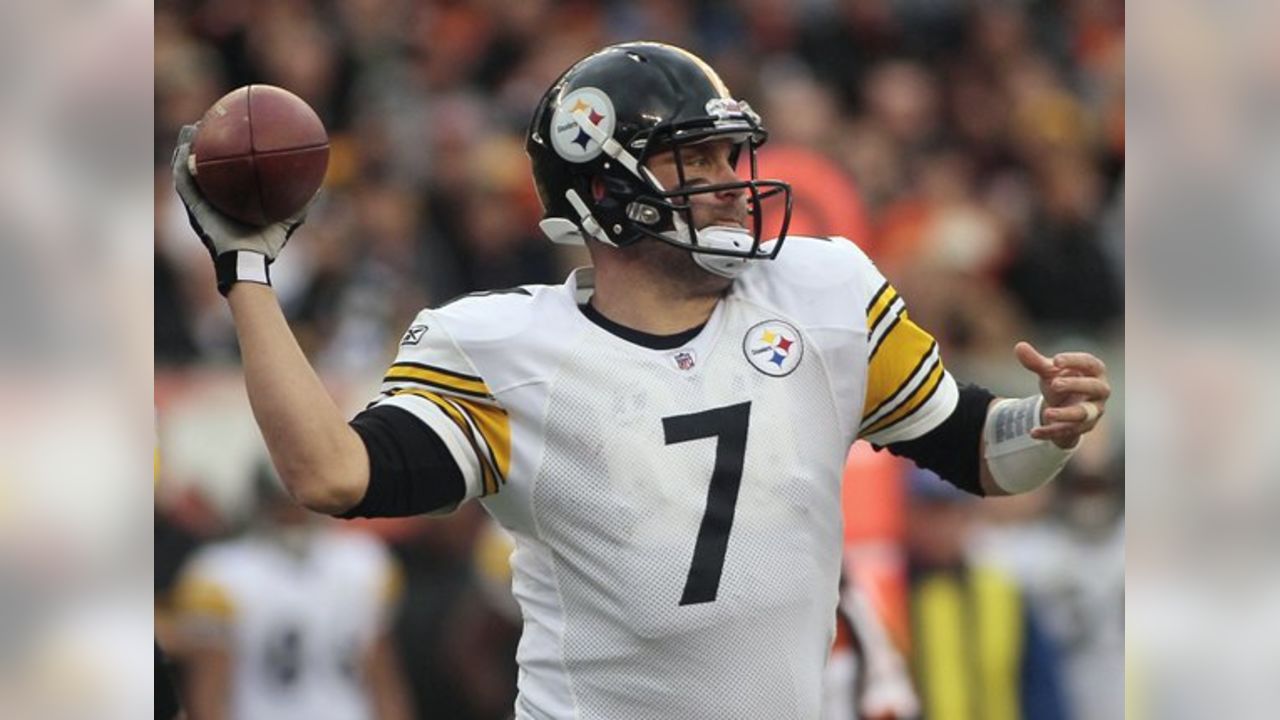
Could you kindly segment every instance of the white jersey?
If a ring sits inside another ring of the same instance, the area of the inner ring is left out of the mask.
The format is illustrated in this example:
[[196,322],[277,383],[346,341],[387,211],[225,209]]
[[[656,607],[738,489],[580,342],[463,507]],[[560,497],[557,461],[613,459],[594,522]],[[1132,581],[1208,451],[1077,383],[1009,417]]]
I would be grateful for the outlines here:
[[184,627],[227,645],[232,665],[230,717],[239,720],[365,720],[373,718],[373,709],[362,679],[362,660],[372,643],[384,630],[399,591],[400,573],[383,544],[363,534],[318,530],[310,540],[308,552],[299,557],[274,540],[256,535],[211,545],[199,550],[184,570],[174,596]]
[[524,617],[516,717],[533,719],[764,718],[769,720],[818,718],[823,668],[833,637],[842,541],[840,480],[848,448],[860,435],[880,444],[917,437],[943,421],[954,408],[958,390],[938,359],[936,342],[907,319],[901,299],[855,245],[842,239],[790,238],[776,261],[755,263],[742,275],[699,333],[678,347],[655,349],[621,338],[591,321],[580,308],[593,291],[591,270],[577,270],[565,284],[473,295],[420,314],[409,329],[376,403],[403,407],[444,438],[461,468],[468,489],[515,538],[512,588]]

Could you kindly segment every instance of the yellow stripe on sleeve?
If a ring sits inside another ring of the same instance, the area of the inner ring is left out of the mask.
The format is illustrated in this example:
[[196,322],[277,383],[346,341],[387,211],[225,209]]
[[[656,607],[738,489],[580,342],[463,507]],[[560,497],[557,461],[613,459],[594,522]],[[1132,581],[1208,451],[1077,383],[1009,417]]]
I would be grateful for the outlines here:
[[385,383],[410,382],[466,395],[484,398],[492,397],[490,390],[481,378],[421,364],[403,362],[392,365],[384,378]]
[[923,361],[930,353],[935,343],[932,337],[904,314],[901,319],[884,338],[880,349],[870,361],[863,417],[864,421],[880,410],[882,406],[908,385]]
[[[434,404],[454,422],[470,445],[481,470],[483,493],[483,497],[496,493],[499,488],[499,479],[497,475],[496,452],[490,455],[485,451],[489,448],[482,448],[481,443],[488,444],[481,422],[476,421],[476,427],[480,434],[479,443],[465,412],[447,398],[436,393],[416,388],[405,387],[394,390],[391,395],[409,394],[424,398]],[[504,422],[506,417],[506,411],[496,407],[491,409],[502,415]],[[507,432],[507,456],[509,459],[509,432]]]
[[493,405],[460,398],[449,398],[456,404],[468,412],[492,453],[492,457],[500,478],[504,481],[509,472],[511,457],[511,433],[508,413],[503,409]]
[[181,615],[197,615],[216,618],[227,622],[235,616],[235,608],[230,596],[222,586],[211,581],[193,578],[189,578],[180,582],[174,592],[174,607]]
[[884,318],[888,309],[898,297],[896,290],[886,282],[873,298],[866,311],[868,334],[870,335]]
[[925,404],[933,395],[938,388],[945,374],[945,370],[939,358],[933,365],[924,381],[899,408],[885,416],[869,427],[862,431],[863,436],[871,435],[887,428],[908,417]]

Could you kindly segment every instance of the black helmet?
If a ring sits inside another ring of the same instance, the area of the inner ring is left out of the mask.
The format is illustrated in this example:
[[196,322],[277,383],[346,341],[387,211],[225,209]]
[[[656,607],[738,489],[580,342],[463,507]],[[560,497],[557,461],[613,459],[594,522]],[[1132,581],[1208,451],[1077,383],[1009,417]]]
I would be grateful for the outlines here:
[[[674,46],[647,41],[612,45],[577,62],[556,80],[541,100],[530,124],[526,146],[544,213],[541,229],[555,242],[579,244],[588,236],[610,245],[625,246],[648,237],[686,248],[696,253],[725,258],[774,258],[780,250],[791,214],[791,191],[786,182],[756,179],[756,150],[768,137],[758,115],[746,103],[735,100],[714,70],[697,56]],[[662,187],[643,164],[654,153],[674,149],[677,173],[683,185],[684,173],[679,151],[682,146],[713,139],[730,139],[735,145],[731,159],[735,162],[744,148],[750,156],[750,180],[682,189]],[[729,242],[696,233],[688,196],[734,189],[745,189],[749,195],[754,231],[738,234]],[[761,200],[780,194],[785,205],[780,234],[771,247],[763,248]],[[603,197],[591,191],[594,177],[603,180]]]

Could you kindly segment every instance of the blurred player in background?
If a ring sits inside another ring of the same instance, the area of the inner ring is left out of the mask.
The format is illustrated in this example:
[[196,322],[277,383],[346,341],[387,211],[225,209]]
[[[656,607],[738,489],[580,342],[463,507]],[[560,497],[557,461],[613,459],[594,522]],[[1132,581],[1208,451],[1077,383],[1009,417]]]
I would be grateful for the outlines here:
[[977,514],[974,498],[943,482],[930,471],[914,471],[910,479],[910,509],[907,534],[910,569],[912,638],[910,655],[924,716],[930,720],[1066,720],[1070,716],[1064,692],[1059,650],[1046,629],[1044,620],[1014,576],[989,563],[970,557],[969,550]]
[[[1032,507],[987,508],[971,555],[1014,576],[1060,651],[1064,685],[1070,699],[1072,717],[1081,720],[1116,720],[1124,716],[1125,546],[1123,455],[1113,455],[1097,441],[1106,436],[1092,435],[1044,498],[1031,498]],[[1048,516],[1034,511],[1047,504]]]
[[[595,268],[575,271],[563,286],[532,286],[482,293],[421,313],[409,328],[377,399],[348,425],[301,353],[263,271],[285,245],[290,227],[249,228],[230,222],[201,198],[186,168],[193,128],[184,129],[173,163],[174,177],[195,229],[217,260],[218,282],[235,318],[254,415],[292,496],[313,510],[346,517],[444,512],[475,498],[514,536],[513,586],[524,613],[517,718],[733,717],[817,718],[823,666],[833,639],[841,547],[840,478],[848,447],[860,437],[931,468],[971,494],[1025,493],[1050,481],[1101,414],[1110,391],[1101,361],[1083,352],[1044,357],[1027,343],[1016,346],[1017,359],[1039,380],[1039,395],[1003,401],[977,386],[960,386],[943,367],[936,342],[906,315],[905,303],[856,245],[841,238],[785,238],[790,187],[755,177],[755,150],[767,137],[759,116],[700,58],[667,44],[633,43],[605,48],[569,68],[544,95],[531,122],[527,146],[545,216],[539,227],[555,242],[587,246]],[[781,234],[765,238],[762,227],[769,202],[781,207]]]
[[259,504],[249,531],[241,538],[206,545],[187,562],[174,593],[185,665],[185,704],[190,720],[408,720],[412,715],[390,632],[401,590],[399,568],[380,542],[367,535],[340,531],[293,503],[267,467],[258,478]]

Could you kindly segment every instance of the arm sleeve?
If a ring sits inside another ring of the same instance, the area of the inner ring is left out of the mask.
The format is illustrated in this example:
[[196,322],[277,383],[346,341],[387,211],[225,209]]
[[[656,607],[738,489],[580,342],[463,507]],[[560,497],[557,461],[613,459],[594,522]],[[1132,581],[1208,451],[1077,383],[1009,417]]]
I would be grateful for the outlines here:
[[936,339],[909,319],[904,300],[869,262],[867,271],[873,274],[876,289],[865,306],[868,338],[868,360],[867,383],[859,436],[879,446],[915,439],[935,428],[951,415],[958,400],[958,387],[943,365]]
[[888,444],[887,448],[892,454],[908,458],[921,467],[932,471],[960,489],[974,495],[984,496],[980,478],[980,457],[981,438],[988,407],[994,395],[985,389],[977,386],[963,385],[959,387],[957,404],[951,414],[941,423],[919,438]]
[[402,338],[398,355],[384,377],[378,396],[351,423],[370,453],[370,483],[364,499],[341,517],[400,516],[452,510],[466,500],[496,494],[505,485],[511,459],[511,438],[509,416],[461,348],[457,345],[430,311],[422,311]]
[[455,508],[468,494],[462,471],[443,439],[408,411],[393,405],[376,405],[358,414],[350,423],[365,444],[370,461],[370,476],[365,495],[358,505],[338,516],[347,519],[361,517],[396,517],[435,512]]

